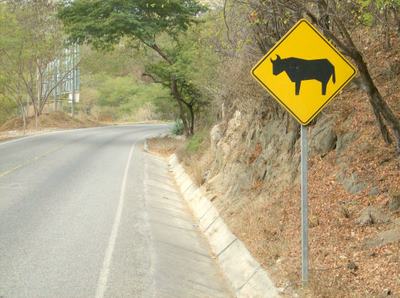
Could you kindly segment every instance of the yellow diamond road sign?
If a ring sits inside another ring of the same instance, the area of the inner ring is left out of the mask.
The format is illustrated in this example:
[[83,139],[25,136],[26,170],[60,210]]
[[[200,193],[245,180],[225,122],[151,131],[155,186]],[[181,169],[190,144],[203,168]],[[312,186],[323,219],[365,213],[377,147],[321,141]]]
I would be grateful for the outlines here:
[[324,37],[306,20],[302,19],[262,58],[252,70],[252,75],[303,125],[307,125],[329,102],[356,74],[356,70],[330,42]]

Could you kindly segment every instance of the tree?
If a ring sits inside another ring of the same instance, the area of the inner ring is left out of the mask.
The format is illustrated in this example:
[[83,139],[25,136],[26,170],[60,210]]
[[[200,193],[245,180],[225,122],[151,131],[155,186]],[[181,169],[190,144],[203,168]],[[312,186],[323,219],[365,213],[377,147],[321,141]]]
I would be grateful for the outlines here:
[[[301,11],[306,15],[317,25],[322,29],[326,36],[332,40],[341,50],[344,54],[350,57],[355,63],[359,72],[361,80],[361,87],[367,94],[384,141],[388,144],[392,143],[392,138],[387,127],[391,127],[396,143],[397,150],[400,155],[400,120],[393,111],[384,99],[376,85],[371,75],[367,64],[362,53],[355,44],[348,29],[344,15],[348,18],[352,15],[347,12],[352,11],[348,6],[344,5],[338,1],[329,1],[321,0],[322,5],[317,15],[313,12],[305,5],[297,1],[293,1],[297,9]],[[331,25],[329,27],[321,25],[321,18],[329,17]],[[356,4],[349,2],[349,4],[356,6]],[[351,21],[346,20],[351,26]]]
[[25,100],[26,94],[24,91],[24,87],[18,75],[18,71],[14,62],[16,57],[20,56],[21,52],[14,50],[18,48],[18,43],[21,37],[15,17],[8,11],[4,5],[0,5],[0,26],[1,30],[0,45],[0,63],[1,67],[0,74],[0,93],[2,96],[3,100],[13,101],[19,109],[23,123],[24,133],[26,128],[26,111]]
[[357,0],[360,4],[360,17],[362,21],[368,25],[375,24],[379,24],[383,35],[385,40],[385,48],[388,49],[391,47],[391,32],[396,31],[400,36],[400,0]]
[[[6,2],[2,7],[3,11],[6,15],[2,20],[0,45],[1,51],[0,62],[9,79],[5,85],[8,96],[13,96],[23,111],[23,97],[28,96],[34,110],[36,126],[38,126],[39,117],[53,92],[66,78],[75,66],[64,63],[64,56],[69,55],[60,21],[56,17],[56,6],[52,0],[15,0]],[[63,69],[62,76],[56,76],[56,72],[61,68]]]
[[[362,14],[363,12],[361,2],[369,2],[369,0],[361,1],[355,1],[321,0],[316,3],[314,1],[294,0],[273,0],[265,1],[253,0],[249,2],[253,7],[255,16],[249,18],[253,25],[258,44],[263,53],[267,49],[271,47],[275,40],[286,32],[286,28],[302,17],[307,17],[317,26],[321,29],[325,36],[333,42],[341,51],[345,55],[351,58],[354,62],[358,69],[361,83],[360,87],[366,92],[383,139],[388,144],[392,143],[392,137],[389,131],[388,126],[390,127],[397,144],[397,150],[400,154],[400,121],[399,119],[382,96],[371,75],[367,64],[362,53],[353,40],[351,36],[351,30],[357,27],[363,19]],[[392,9],[398,9],[398,0],[382,0],[374,5],[386,5]],[[394,18],[398,17],[394,14]]]
[[167,36],[169,45],[176,45],[179,34],[186,31],[190,25],[197,22],[199,15],[206,9],[194,0],[162,0],[158,1],[140,0],[135,1],[123,0],[77,0],[75,1],[64,1],[60,8],[58,16],[63,22],[72,41],[80,43],[88,43],[97,48],[111,48],[123,40],[136,41],[158,54],[162,61],[164,68],[169,70],[162,75],[154,73],[146,73],[157,82],[161,79],[164,83],[168,82],[171,93],[179,106],[180,114],[187,135],[193,134],[195,118],[193,108],[197,98],[188,92],[190,86],[185,78],[179,78],[173,70],[173,66],[176,60],[174,52],[177,48],[172,46],[172,51],[161,46],[161,40]]
[[93,114],[102,117],[106,116],[115,119],[126,121],[140,121],[154,119],[151,117],[161,117],[169,120],[174,119],[177,110],[175,102],[169,94],[169,86],[166,87],[143,78],[144,65],[154,61],[154,55],[147,55],[145,50],[137,50],[134,44],[120,44],[112,51],[98,51],[86,46],[82,46],[80,68],[82,73],[81,80],[81,92],[80,107],[88,114]]

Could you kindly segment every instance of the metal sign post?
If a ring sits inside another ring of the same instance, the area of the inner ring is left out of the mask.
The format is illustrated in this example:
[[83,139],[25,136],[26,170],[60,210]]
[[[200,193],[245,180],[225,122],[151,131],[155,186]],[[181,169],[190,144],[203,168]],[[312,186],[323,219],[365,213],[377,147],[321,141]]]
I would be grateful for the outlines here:
[[301,272],[303,285],[307,285],[309,278],[308,272],[309,264],[308,227],[308,187],[307,183],[308,157],[307,126],[321,111],[351,80],[356,74],[356,69],[307,19],[301,19],[285,34],[251,70],[252,76],[289,112],[301,125],[301,245],[302,250],[301,254],[302,264]]
[[301,243],[302,249],[301,253],[302,267],[302,282],[304,286],[307,285],[308,279],[308,269],[309,265],[308,250],[308,143],[307,128],[305,125],[301,125]]

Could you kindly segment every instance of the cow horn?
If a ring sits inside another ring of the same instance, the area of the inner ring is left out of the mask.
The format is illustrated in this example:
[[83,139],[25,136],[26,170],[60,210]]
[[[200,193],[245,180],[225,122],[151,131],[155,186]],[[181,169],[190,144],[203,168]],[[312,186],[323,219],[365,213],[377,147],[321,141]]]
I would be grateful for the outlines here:
[[278,54],[276,60],[281,60],[281,58]]

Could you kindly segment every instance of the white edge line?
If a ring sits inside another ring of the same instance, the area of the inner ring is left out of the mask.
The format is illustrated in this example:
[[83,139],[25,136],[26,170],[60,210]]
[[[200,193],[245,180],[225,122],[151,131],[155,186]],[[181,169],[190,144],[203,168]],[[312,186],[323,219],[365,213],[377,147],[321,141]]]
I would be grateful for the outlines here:
[[101,271],[99,277],[96,290],[95,298],[103,298],[107,287],[108,277],[110,269],[113,254],[120,224],[123,209],[127,179],[129,169],[135,145],[132,145],[128,158],[123,178],[118,206],[111,233],[105,255]]

